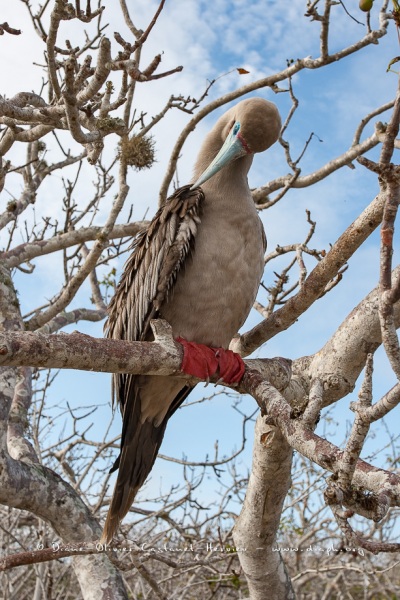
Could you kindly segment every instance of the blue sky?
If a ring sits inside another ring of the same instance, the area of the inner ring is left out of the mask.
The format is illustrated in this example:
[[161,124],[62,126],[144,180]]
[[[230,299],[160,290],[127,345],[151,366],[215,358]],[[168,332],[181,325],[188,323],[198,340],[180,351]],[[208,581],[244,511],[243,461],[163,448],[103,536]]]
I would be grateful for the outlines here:
[[[192,0],[168,1],[144,49],[144,65],[162,51],[162,70],[182,64],[185,70],[169,78],[138,86],[137,107],[152,116],[160,111],[172,93],[199,97],[209,81],[240,66],[248,69],[249,75],[238,75],[236,71],[218,79],[208,95],[211,99],[285,67],[286,60],[319,55],[319,24],[305,18],[306,3],[301,0],[284,3],[276,1],[215,0],[211,2]],[[398,76],[385,72],[389,61],[398,54],[397,36],[392,23],[387,36],[380,43],[318,71],[303,71],[293,78],[293,89],[301,104],[286,134],[295,156],[300,153],[311,132],[315,133],[301,164],[305,175],[347,150],[360,119],[371,110],[394,98]],[[344,229],[374,197],[378,190],[377,180],[357,164],[354,170],[346,168],[311,188],[293,190],[278,204],[262,215],[270,248],[303,240],[308,230],[304,213],[308,208],[318,225],[311,247],[328,249]],[[316,352],[327,340],[348,313],[377,283],[379,262],[379,234],[374,234],[366,245],[352,258],[342,283],[312,308],[289,331],[284,332],[259,351],[260,356],[286,356],[292,358]],[[231,400],[219,396],[215,400],[179,410],[169,425],[162,453],[178,457],[184,453],[198,460],[213,452],[215,438],[219,440],[222,455],[240,444],[241,418],[230,408]],[[2,6],[2,18],[23,31],[22,37],[0,37],[0,93],[9,97],[20,91],[40,89],[41,69],[30,65],[42,62],[42,42],[32,33],[24,3],[14,0]],[[169,113],[154,131],[157,162],[151,170],[129,174],[130,200],[134,206],[134,218],[141,219],[147,208],[150,216],[155,211],[158,191],[174,142],[190,116],[176,110]],[[98,402],[103,405],[102,421],[108,418],[108,375],[65,372],[58,377],[51,392],[52,402],[69,401],[77,406]],[[23,309],[29,310],[54,294],[61,280],[58,257],[37,258],[35,275],[17,275]],[[282,148],[275,146],[266,153],[256,157],[250,176],[250,186],[254,187],[288,172]],[[333,6],[330,50],[335,51],[361,37],[366,27],[350,19],[341,5]],[[222,108],[199,124],[184,146],[179,165],[180,184],[188,182],[200,142],[220,113]],[[36,215],[61,216],[57,193],[60,188],[60,175],[56,174],[41,188],[36,205]],[[136,0],[133,4],[132,17],[136,25],[144,30],[158,6],[156,1]],[[170,463],[158,460],[147,490],[158,489],[160,476],[166,486],[177,476]],[[106,32],[120,31],[127,39],[131,39],[118,10],[111,10],[106,1],[104,22],[111,22]],[[261,90],[259,94],[276,102],[284,119],[291,105],[287,94]],[[386,391],[392,378],[384,359],[380,357],[376,393]],[[85,164],[85,176],[75,198],[84,205],[91,192],[92,170]],[[82,37],[74,23],[62,23],[60,45],[66,38],[78,44]],[[21,190],[21,181],[15,175],[0,196],[4,204]],[[71,328],[101,336],[102,326],[81,323]],[[348,398],[341,401],[338,415],[342,422],[349,417]],[[88,306],[86,285],[71,306]],[[98,213],[97,223],[103,222],[116,190],[112,190],[103,210]],[[347,7],[359,21],[365,20],[355,2]],[[251,447],[250,443],[241,464],[244,471],[250,466]],[[264,283],[270,286],[274,278],[272,269],[265,272]],[[115,151],[117,139],[111,139],[106,152],[110,157]],[[245,328],[253,325],[261,318],[253,311]],[[373,8],[371,19],[376,27],[378,7]],[[247,410],[251,411],[252,401],[243,400]],[[113,40],[113,54],[118,48]],[[112,432],[120,430],[118,422]],[[377,157],[376,150],[368,156]]]

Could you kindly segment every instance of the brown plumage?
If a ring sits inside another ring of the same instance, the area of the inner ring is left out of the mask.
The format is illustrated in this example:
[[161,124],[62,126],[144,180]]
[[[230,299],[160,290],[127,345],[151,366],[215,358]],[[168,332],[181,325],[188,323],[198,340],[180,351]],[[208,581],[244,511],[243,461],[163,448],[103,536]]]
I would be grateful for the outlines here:
[[[107,337],[130,340],[151,340],[150,319],[163,317],[171,324],[174,334],[195,342],[225,348],[246,319],[255,298],[262,274],[266,238],[246,180],[254,152],[262,152],[276,141],[280,130],[280,117],[275,105],[258,97],[238,103],[220,118],[204,142],[195,167],[196,184],[178,189],[157,213],[147,229],[137,236],[115,295],[110,304],[106,332]],[[137,376],[116,373],[113,377],[114,393],[123,413],[123,425],[120,454],[112,469],[120,469],[101,541],[110,542],[120,522],[128,511],[138,490],[143,484],[153,465],[163,438],[167,421],[192,390],[183,380],[171,377]]]

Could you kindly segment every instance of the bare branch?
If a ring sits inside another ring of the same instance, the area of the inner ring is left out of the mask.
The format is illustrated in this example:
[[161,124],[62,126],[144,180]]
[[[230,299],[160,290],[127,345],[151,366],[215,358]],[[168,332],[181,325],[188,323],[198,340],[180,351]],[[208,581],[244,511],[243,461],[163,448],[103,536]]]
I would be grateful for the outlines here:
[[48,310],[33,318],[27,323],[27,327],[32,330],[42,327],[47,322],[53,318],[68,305],[77,292],[83,282],[96,265],[97,261],[103,250],[108,244],[108,237],[115,223],[117,217],[122,208],[129,190],[128,186],[124,183],[121,183],[121,189],[111,211],[108,219],[92,249],[82,266],[74,277],[72,277],[66,288],[61,295]]
[[343,266],[358,247],[363,243],[379,224],[382,218],[384,201],[384,197],[380,194],[373,201],[339,238],[328,252],[308,276],[304,283],[302,288],[296,295],[289,298],[284,306],[276,311],[268,318],[248,332],[242,335],[240,341],[237,337],[230,348],[244,356],[249,354],[262,344],[280,331],[287,329],[309,306],[319,298],[325,287]]
[[4,33],[8,33],[12,35],[19,35],[22,33],[21,30],[16,29],[9,26],[7,22],[3,22],[5,23],[0,24],[0,35],[4,35]]

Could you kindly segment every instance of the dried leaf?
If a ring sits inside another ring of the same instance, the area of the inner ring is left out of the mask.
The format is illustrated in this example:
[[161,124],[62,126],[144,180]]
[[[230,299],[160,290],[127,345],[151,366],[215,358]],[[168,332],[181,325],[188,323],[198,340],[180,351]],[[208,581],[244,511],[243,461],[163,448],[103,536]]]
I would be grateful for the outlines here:
[[393,58],[388,65],[387,70],[387,72],[391,70],[392,65],[400,61],[400,57],[399,56],[394,58]]

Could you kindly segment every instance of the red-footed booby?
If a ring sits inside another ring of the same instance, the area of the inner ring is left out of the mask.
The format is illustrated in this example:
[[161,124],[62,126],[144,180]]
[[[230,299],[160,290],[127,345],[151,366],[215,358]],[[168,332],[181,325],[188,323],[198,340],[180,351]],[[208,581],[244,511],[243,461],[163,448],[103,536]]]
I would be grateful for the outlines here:
[[[251,98],[240,102],[221,117],[206,138],[201,148],[194,170],[195,183],[177,190],[158,211],[149,225],[135,240],[121,280],[109,307],[109,316],[105,328],[107,337],[135,341],[152,340],[150,320],[158,317],[170,322],[175,337],[183,343],[185,355],[182,368],[192,374],[191,363],[192,342],[220,349],[211,356],[217,361],[221,378],[229,384],[239,376],[231,353],[225,361],[221,359],[231,340],[245,321],[255,299],[263,272],[266,238],[246,179],[255,153],[266,151],[278,138],[281,127],[279,112],[274,104],[261,98]],[[123,415],[123,424],[120,454],[112,470],[118,469],[118,476],[103,532],[102,542],[110,543],[118,525],[129,510],[138,491],[151,471],[163,438],[168,420],[193,388],[179,378],[120,374],[114,374],[113,389]],[[205,380],[209,371],[205,368],[203,375]]]

